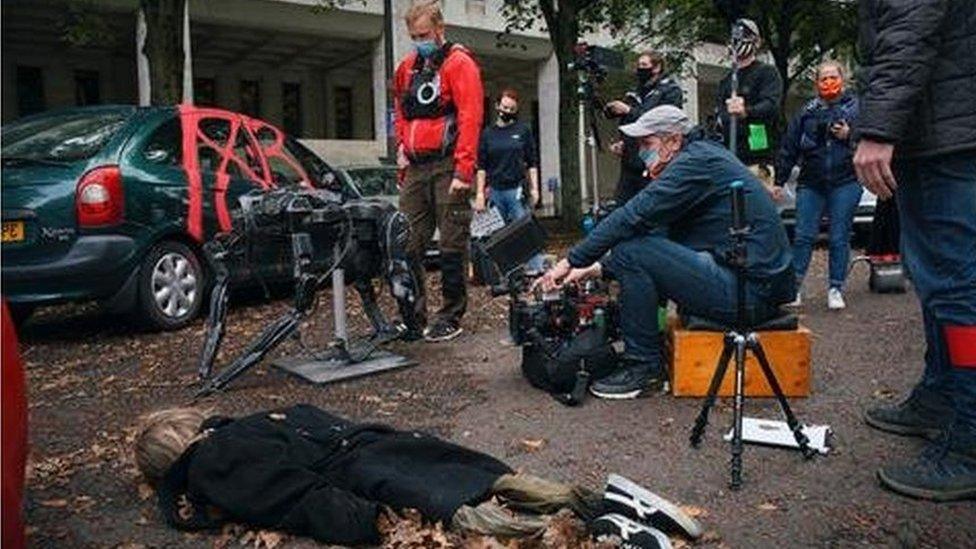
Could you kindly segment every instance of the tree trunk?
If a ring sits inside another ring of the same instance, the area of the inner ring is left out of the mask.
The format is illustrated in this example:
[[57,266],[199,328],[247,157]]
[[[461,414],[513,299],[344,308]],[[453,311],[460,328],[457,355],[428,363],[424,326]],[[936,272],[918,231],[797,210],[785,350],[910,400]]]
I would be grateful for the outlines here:
[[183,23],[185,0],[140,0],[140,5],[145,15],[147,33],[143,49],[149,63],[151,91],[151,104],[156,105],[169,105],[178,104],[182,98],[182,90],[184,63],[183,40]]
[[559,67],[560,104],[558,125],[559,131],[561,186],[561,216],[564,228],[570,230],[579,229],[582,216],[582,207],[578,131],[579,126],[578,115],[579,110],[577,92],[578,83],[576,73],[567,69],[567,64],[573,61],[575,56],[574,49],[579,36],[579,28],[576,11],[570,6],[562,6],[557,16],[559,21],[558,32],[552,35],[553,43]]

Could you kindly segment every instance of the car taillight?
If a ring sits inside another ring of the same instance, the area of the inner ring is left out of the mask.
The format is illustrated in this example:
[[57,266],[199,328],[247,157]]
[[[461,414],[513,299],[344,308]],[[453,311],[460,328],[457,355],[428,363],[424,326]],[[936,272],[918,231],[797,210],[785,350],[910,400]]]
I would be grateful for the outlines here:
[[92,169],[83,175],[76,188],[76,213],[79,227],[98,227],[118,224],[123,220],[124,210],[124,195],[120,170],[118,166],[103,166]]

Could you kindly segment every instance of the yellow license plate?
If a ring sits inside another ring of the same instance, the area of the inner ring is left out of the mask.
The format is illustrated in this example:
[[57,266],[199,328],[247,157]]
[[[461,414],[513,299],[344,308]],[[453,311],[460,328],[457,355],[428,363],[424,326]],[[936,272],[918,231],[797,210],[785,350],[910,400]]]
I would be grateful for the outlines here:
[[21,221],[2,222],[2,243],[15,242],[19,242],[23,241],[25,237],[24,222]]

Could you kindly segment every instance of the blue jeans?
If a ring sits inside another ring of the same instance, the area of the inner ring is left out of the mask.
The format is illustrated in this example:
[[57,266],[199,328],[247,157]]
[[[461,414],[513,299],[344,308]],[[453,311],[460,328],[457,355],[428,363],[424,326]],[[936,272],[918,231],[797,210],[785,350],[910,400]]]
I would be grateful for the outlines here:
[[901,244],[903,259],[921,303],[926,342],[925,367],[921,385],[945,396],[952,401],[956,417],[953,432],[976,442],[976,308],[976,153],[970,152],[896,162],[894,168],[898,185],[897,196],[901,227]]
[[[510,189],[492,189],[490,195],[492,204],[497,208],[506,224],[522,218],[526,216],[530,213],[523,200],[523,188],[520,186]],[[539,253],[526,263],[527,270],[540,272],[543,268],[543,257]]]
[[819,234],[820,222],[825,209],[829,218],[829,287],[843,289],[847,274],[850,251],[850,239],[854,215],[864,189],[855,179],[845,184],[837,186],[802,185],[797,189],[796,206],[796,221],[793,256],[794,260],[794,270],[801,284],[809,267],[813,247]]
[[[736,319],[736,279],[733,270],[718,264],[709,252],[698,252],[658,235],[648,235],[631,239],[615,246],[604,264],[606,273],[618,280],[622,289],[619,297],[621,328],[626,354],[660,373],[662,360],[657,306],[661,298],[668,298],[676,302],[683,312],[705,317],[722,323],[733,324]],[[763,283],[748,282],[746,290],[747,319],[752,322],[768,319],[775,314],[776,308],[769,305],[769,287]]]

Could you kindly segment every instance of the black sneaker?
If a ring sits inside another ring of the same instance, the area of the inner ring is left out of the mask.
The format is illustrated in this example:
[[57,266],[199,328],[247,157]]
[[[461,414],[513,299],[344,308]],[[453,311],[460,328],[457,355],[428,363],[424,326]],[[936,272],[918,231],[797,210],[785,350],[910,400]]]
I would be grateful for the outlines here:
[[938,441],[930,444],[915,461],[907,464],[884,467],[878,470],[877,477],[883,486],[897,493],[917,498],[938,501],[950,501],[966,499],[976,499],[976,448],[963,449],[954,447],[948,436],[944,436]]
[[644,365],[631,364],[623,367],[612,374],[592,383],[590,387],[590,392],[597,397],[607,399],[635,399],[647,390],[658,391],[663,387],[663,372],[654,373],[651,369]]
[[619,547],[626,549],[672,549],[669,538],[663,533],[649,526],[632,520],[622,515],[616,514],[605,514],[594,520],[590,525],[590,531],[596,541],[604,541],[611,537],[617,537],[620,541]]
[[670,533],[679,532],[692,539],[697,539],[704,533],[700,523],[683,511],[675,504],[620,475],[610,473],[603,497],[603,507],[607,513],[619,514]]
[[931,390],[920,387],[916,387],[905,400],[891,406],[879,406],[866,410],[863,417],[865,422],[870,426],[883,431],[908,436],[921,436],[934,441],[944,429],[951,423],[954,413],[946,398]]
[[428,342],[444,342],[449,341],[459,336],[464,330],[454,321],[441,319],[436,321],[435,323],[424,330],[424,339]]

